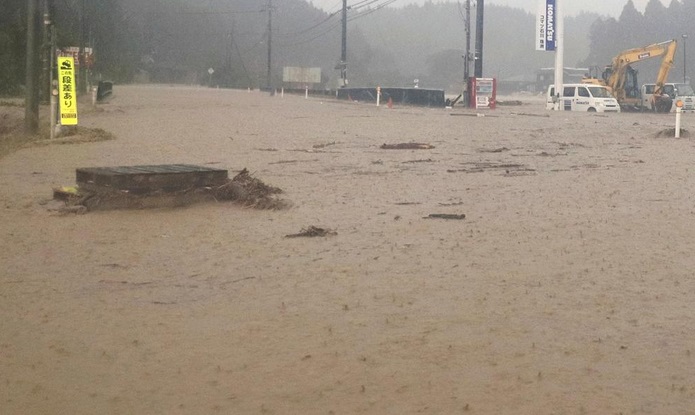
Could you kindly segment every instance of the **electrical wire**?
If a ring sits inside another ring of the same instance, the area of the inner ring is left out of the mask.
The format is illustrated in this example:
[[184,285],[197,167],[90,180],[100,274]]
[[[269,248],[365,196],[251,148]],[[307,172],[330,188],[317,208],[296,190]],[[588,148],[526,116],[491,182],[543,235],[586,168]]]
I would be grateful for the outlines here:
[[327,22],[339,13],[340,12],[335,12],[330,14],[325,18],[319,22],[309,27],[296,32],[282,33],[280,33],[280,36],[298,36],[302,34],[306,33],[310,31]]
[[[329,33],[335,29],[341,26],[342,21],[337,23],[327,28],[321,32],[315,35],[310,38],[293,42],[282,42],[278,45],[284,47],[295,46],[308,43],[317,39]],[[359,19],[375,12],[399,0],[365,0],[371,3],[375,1],[384,1],[376,7],[351,16],[348,16],[347,21],[350,22]]]
[[378,2],[381,0],[363,0],[350,6],[351,10],[357,10],[366,7],[370,6],[370,5]]
[[244,59],[242,54],[239,49],[238,44],[234,36],[231,36],[232,45],[233,44],[238,56],[243,70],[250,85],[252,82],[252,80],[248,71],[244,63]]

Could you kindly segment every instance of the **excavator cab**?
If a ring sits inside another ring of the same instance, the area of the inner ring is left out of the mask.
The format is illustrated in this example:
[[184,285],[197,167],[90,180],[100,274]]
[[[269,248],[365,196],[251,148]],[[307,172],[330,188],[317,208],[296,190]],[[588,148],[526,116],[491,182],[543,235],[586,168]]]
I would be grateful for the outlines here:
[[[638,83],[638,71],[629,65],[624,68],[625,74],[621,79],[623,83],[620,89],[624,91],[624,95],[621,99],[627,98],[636,99],[640,98],[640,86]],[[606,84],[610,84],[609,79],[613,73],[613,69],[611,66],[607,66],[601,75]]]
[[627,98],[639,99],[640,95],[640,86],[638,83],[638,76],[637,78],[638,71],[634,69],[629,65],[626,69],[625,92]]

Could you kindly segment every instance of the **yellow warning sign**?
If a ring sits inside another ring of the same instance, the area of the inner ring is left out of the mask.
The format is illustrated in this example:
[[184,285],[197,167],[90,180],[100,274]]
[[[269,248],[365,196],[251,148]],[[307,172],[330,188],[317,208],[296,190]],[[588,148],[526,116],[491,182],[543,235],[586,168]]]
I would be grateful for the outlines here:
[[77,125],[78,121],[77,112],[77,101],[75,83],[75,69],[74,58],[70,57],[58,57],[58,77],[59,89],[60,111],[60,121],[61,125]]

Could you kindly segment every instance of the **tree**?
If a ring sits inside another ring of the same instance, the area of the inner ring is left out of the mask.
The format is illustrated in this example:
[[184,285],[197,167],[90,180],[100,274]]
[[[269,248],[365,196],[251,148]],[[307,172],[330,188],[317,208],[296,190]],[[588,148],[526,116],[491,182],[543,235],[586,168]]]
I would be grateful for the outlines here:
[[3,6],[3,13],[0,13],[0,62],[4,62],[0,67],[0,95],[14,95],[19,94],[21,90],[20,86],[24,84],[26,57],[26,1],[18,0],[5,0],[10,3],[7,7]]
[[651,42],[666,40],[661,38],[663,34],[663,27],[666,27],[668,18],[667,10],[660,0],[649,0],[646,6],[644,17],[647,22],[650,22],[645,27],[645,31]]
[[612,18],[604,19],[602,18],[597,20],[592,24],[589,37],[590,39],[589,54],[583,62],[584,65],[590,67],[597,66],[602,68],[610,63],[612,59],[620,50],[613,39],[617,39],[620,27],[618,21]]
[[463,84],[462,67],[463,61],[462,57],[463,51],[459,49],[446,49],[430,55],[427,59],[428,65],[428,86],[432,87],[457,90]]
[[614,44],[617,44],[621,50],[646,44],[653,43],[653,41],[647,40],[648,36],[643,29],[647,26],[647,22],[642,14],[636,9],[632,0],[628,0],[622,11],[618,20],[619,24],[619,34],[618,38],[614,39]]

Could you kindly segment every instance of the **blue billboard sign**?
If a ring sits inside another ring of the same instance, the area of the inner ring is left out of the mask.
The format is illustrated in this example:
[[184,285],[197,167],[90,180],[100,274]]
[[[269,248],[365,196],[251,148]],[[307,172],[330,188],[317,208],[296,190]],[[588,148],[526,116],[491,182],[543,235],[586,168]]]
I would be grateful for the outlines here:
[[556,0],[541,0],[540,10],[537,15],[536,24],[536,50],[547,51],[556,51]]

